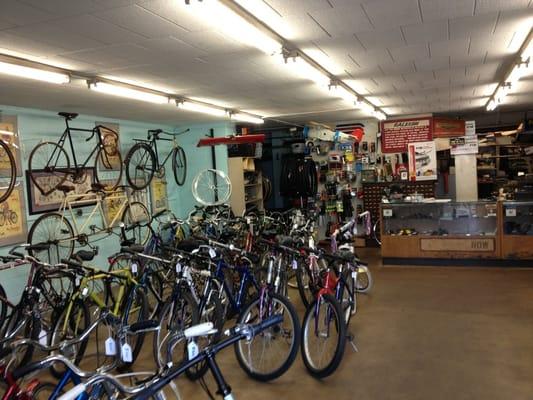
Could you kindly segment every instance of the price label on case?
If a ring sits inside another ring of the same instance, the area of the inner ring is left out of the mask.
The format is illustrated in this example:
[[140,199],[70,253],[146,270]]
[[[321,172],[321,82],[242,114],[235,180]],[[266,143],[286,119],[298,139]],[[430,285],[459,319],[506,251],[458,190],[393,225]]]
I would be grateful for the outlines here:
[[506,217],[515,217],[517,216],[517,212],[516,208],[506,208]]
[[293,270],[297,270],[298,268],[298,264],[297,260],[293,259],[295,260],[292,260],[292,268]]
[[393,210],[391,209],[383,209],[383,216],[386,217],[392,217],[393,215]]

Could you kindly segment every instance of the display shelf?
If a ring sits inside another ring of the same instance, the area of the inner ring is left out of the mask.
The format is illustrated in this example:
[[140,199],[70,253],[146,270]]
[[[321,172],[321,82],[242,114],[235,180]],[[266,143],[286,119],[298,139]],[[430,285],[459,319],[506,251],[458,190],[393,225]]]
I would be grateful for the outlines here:
[[[263,202],[262,175],[261,171],[255,168],[254,159],[250,158],[230,157],[228,160],[228,171],[230,179],[232,183],[232,191],[230,199],[230,204],[235,215],[242,215],[250,205],[256,206],[259,210],[263,210]],[[244,183],[251,181],[255,183]]]
[[501,210],[502,232],[501,239],[502,257],[509,259],[533,259],[533,202],[514,202],[506,201],[501,203]]

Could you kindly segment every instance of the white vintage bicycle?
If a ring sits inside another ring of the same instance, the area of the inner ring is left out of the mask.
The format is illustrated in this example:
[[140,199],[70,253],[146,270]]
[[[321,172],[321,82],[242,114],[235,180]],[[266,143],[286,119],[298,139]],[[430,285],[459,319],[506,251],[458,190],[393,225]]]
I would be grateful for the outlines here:
[[[135,226],[131,230],[136,243],[143,244],[148,240],[149,232],[147,227],[135,223],[150,221],[150,213],[143,203],[136,201],[130,201],[130,196],[125,187],[120,187],[111,192],[104,192],[99,185],[93,185],[93,190],[84,194],[69,193],[75,190],[73,186],[61,185],[56,188],[64,193],[64,198],[57,212],[46,213],[37,219],[30,228],[28,239],[29,244],[45,243],[49,245],[49,249],[32,255],[43,261],[51,264],[58,263],[64,258],[68,259],[72,255],[76,242],[81,246],[87,246],[91,237],[101,234],[111,234],[122,222],[126,227]],[[79,211],[79,207],[90,207],[89,212],[84,215]]]

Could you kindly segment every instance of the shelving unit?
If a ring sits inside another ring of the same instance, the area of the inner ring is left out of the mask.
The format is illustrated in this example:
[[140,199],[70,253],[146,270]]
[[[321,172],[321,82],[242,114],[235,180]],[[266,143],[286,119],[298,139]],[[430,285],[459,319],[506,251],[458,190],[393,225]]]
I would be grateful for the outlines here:
[[264,208],[263,199],[262,176],[261,170],[255,170],[255,163],[253,158],[241,157],[230,157],[228,160],[228,169],[229,177],[232,183],[232,193],[230,199],[231,208],[235,215],[242,215],[248,209],[252,207],[257,207],[261,212]]

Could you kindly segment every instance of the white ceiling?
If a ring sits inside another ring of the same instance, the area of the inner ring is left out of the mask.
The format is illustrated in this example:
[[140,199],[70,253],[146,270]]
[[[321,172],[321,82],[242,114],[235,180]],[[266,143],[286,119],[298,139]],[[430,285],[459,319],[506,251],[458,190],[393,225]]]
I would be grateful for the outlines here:
[[[9,53],[90,74],[133,80],[174,93],[293,122],[351,120],[365,116],[360,112],[346,109],[346,104],[327,96],[311,82],[296,78],[275,58],[228,38],[198,12],[192,13],[182,0],[0,0],[0,53]],[[237,0],[252,11],[256,5],[268,5],[271,12],[266,21],[289,40],[391,115],[433,112],[445,113],[479,109],[484,106],[509,65],[533,23],[533,0]],[[67,88],[29,82],[13,78],[0,77],[0,104],[74,111],[106,116],[177,124],[209,120],[205,115],[182,112],[172,107],[149,105],[90,92],[81,84],[74,84]],[[509,96],[507,101],[515,109],[528,109],[533,105],[533,78],[522,83],[520,93]]]

